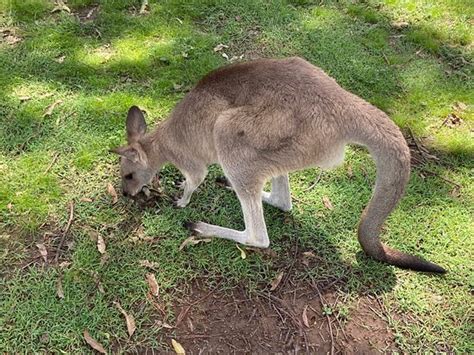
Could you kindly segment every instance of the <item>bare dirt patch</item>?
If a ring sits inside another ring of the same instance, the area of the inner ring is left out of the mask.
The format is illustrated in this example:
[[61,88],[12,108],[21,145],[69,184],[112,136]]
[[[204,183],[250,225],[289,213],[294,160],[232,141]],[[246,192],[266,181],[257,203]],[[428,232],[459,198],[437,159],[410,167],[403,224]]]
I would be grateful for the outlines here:
[[321,291],[321,297],[313,287],[300,283],[288,284],[277,292],[261,291],[251,296],[242,286],[226,292],[210,290],[199,284],[194,285],[185,301],[175,307],[175,312],[178,316],[175,330],[166,337],[176,339],[188,353],[287,353],[293,354],[306,352],[315,353],[376,353],[382,351],[396,351],[394,338],[383,315],[383,309],[375,297],[361,296],[357,304],[345,320],[328,313],[331,305],[338,301],[335,291]]

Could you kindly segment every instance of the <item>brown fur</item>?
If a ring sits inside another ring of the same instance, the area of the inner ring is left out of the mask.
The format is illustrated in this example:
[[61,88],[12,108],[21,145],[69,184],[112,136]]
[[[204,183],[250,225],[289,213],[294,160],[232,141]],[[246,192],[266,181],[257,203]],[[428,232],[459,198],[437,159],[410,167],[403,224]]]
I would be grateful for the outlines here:
[[[176,107],[169,118],[150,134],[143,134],[144,119],[138,113],[137,108],[131,108],[127,122],[127,132],[130,145],[116,151],[122,155],[122,177],[134,172],[136,179],[123,180],[124,191],[131,195],[137,194],[166,161],[174,164],[186,177],[185,195],[178,203],[182,208],[186,205],[193,191],[203,180],[210,164],[219,163],[237,194],[242,205],[246,229],[240,232],[199,222],[192,228],[204,235],[213,235],[251,245],[267,247],[269,243],[261,206],[261,199],[285,210],[291,208],[287,172],[314,166],[329,168],[343,162],[344,148],[347,144],[359,144],[368,147],[377,164],[377,179],[373,196],[362,216],[358,232],[359,240],[365,252],[376,259],[401,267],[423,271],[446,272],[442,268],[419,258],[390,249],[380,243],[379,236],[382,225],[403,194],[409,178],[410,164],[409,150],[401,132],[385,113],[344,89],[320,69],[298,57],[280,60],[261,60],[227,66],[209,73],[185,97]],[[262,192],[263,182],[272,177],[272,193]]]

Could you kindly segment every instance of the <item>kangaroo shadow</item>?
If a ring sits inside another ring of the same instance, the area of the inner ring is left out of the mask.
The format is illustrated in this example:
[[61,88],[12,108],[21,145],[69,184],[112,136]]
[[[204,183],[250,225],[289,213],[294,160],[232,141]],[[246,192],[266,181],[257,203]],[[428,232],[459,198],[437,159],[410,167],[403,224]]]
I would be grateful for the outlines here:
[[[270,251],[263,250],[257,253],[264,255],[273,254],[268,267],[275,271],[288,271],[291,277],[304,277],[309,274],[313,280],[323,285],[331,284],[357,292],[389,292],[396,285],[396,278],[392,266],[384,264],[364,256],[362,252],[355,260],[354,255],[350,256],[350,252],[356,253],[360,250],[354,230],[356,219],[350,216],[350,222],[338,225],[331,221],[327,223],[318,220],[311,210],[305,211],[306,207],[295,201],[291,212],[285,212],[264,203],[264,215],[270,240]],[[160,203],[164,211],[162,224],[180,226],[189,221],[193,222],[202,221],[243,231],[244,226],[240,205],[235,193],[217,184],[215,180],[223,174],[219,167],[211,167],[209,174],[205,181],[195,193],[188,208],[174,210],[172,214],[167,212],[171,201],[164,201]],[[164,188],[176,195],[180,193],[173,185],[180,174],[174,167],[167,166],[161,174]],[[208,248],[209,253],[227,254],[229,250],[235,250],[234,243],[227,241],[219,241],[215,250],[213,243],[202,248]],[[352,208],[336,207],[331,213],[338,215],[352,216],[361,214],[357,205]],[[231,278],[232,272],[226,271],[227,265],[217,271],[223,278]],[[256,272],[261,272],[262,265],[254,264],[250,267]],[[302,261],[306,258],[305,253],[312,253],[308,266]],[[331,234],[334,229],[344,230],[336,235]],[[341,244],[351,245],[348,253]],[[183,228],[184,235],[190,233]],[[245,283],[250,280],[241,280]],[[343,244],[340,240],[346,240]],[[196,267],[190,259],[191,264]]]

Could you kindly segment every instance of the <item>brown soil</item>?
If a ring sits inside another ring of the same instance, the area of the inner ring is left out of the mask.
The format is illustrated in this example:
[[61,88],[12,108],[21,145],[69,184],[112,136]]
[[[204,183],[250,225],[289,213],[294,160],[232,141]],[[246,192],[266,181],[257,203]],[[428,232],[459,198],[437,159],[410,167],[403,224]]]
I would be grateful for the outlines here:
[[[369,296],[362,296],[350,312],[347,320],[339,319],[331,310],[337,302],[337,295],[335,291],[321,291],[321,297],[315,288],[300,282],[296,284],[288,284],[272,292],[267,289],[252,296],[241,287],[226,292],[209,290],[197,285],[192,288],[187,299],[174,309],[177,315],[176,328],[168,334],[168,344],[173,339],[179,342],[188,353],[197,354],[206,353],[266,353],[270,354],[323,353],[373,353],[397,350],[394,342],[394,338],[383,315],[384,311],[376,298]],[[322,312],[325,303],[327,316]]]

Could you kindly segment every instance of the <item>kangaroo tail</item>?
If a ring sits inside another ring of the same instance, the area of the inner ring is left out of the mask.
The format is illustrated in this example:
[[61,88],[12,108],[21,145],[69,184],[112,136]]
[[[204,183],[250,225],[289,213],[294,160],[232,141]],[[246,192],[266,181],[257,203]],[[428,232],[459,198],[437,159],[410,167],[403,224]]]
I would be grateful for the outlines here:
[[385,220],[395,207],[402,196],[409,179],[410,169],[410,153],[406,141],[398,128],[385,114],[381,120],[374,125],[371,132],[360,139],[362,144],[366,145],[376,162],[377,172],[376,182],[372,198],[363,213],[358,228],[358,239],[365,253],[378,260],[401,268],[424,272],[445,273],[445,269],[435,264],[413,255],[407,254],[389,247],[381,243],[380,238],[381,228]]

